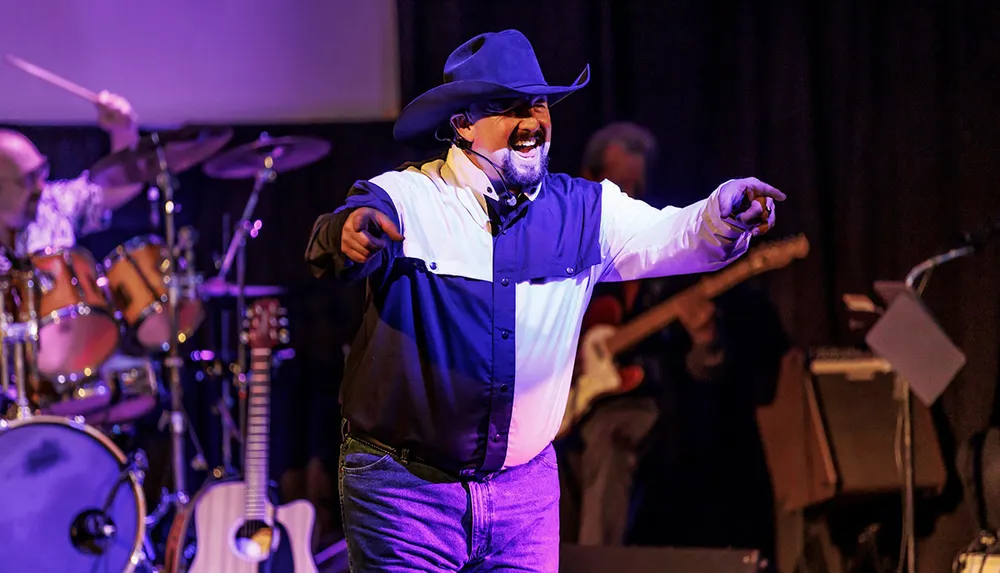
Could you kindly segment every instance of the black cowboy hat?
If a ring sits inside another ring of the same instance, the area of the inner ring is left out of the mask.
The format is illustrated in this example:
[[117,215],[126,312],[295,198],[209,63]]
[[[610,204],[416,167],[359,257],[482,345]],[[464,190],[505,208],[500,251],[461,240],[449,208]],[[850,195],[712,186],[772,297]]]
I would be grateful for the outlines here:
[[394,125],[394,137],[400,141],[435,130],[448,121],[451,115],[474,103],[500,98],[548,95],[550,107],[589,82],[589,64],[570,86],[551,86],[545,80],[531,45],[525,36],[517,30],[506,30],[501,32],[481,34],[467,41],[451,53],[444,66],[444,83],[418,96],[403,109]]

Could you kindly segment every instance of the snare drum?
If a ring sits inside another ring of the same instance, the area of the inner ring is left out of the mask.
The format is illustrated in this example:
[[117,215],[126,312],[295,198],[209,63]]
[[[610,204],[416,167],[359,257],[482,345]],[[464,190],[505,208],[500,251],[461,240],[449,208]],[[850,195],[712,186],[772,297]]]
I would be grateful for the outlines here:
[[75,384],[72,391],[63,395],[46,394],[43,400],[36,399],[42,413],[60,416],[83,416],[88,424],[96,426],[119,424],[136,420],[152,411],[158,403],[158,382],[153,362],[147,358],[115,354],[104,362],[98,374]]
[[27,358],[36,365],[40,377],[55,381],[60,386],[68,380],[73,381],[95,374],[101,365],[117,348],[120,341],[120,330],[106,292],[102,287],[104,280],[91,254],[81,247],[41,252],[31,256],[32,273],[14,274],[11,295],[7,300],[13,303],[18,322],[29,321],[28,276],[32,277],[36,294],[35,305],[39,326],[37,354]]
[[[164,351],[168,349],[171,337],[168,287],[169,260],[166,247],[160,238],[153,234],[136,237],[114,249],[104,260],[104,268],[113,301],[123,321],[134,333],[139,343],[149,351]],[[178,331],[182,336],[181,342],[192,334],[200,325],[204,317],[202,302],[196,298],[182,298],[179,302],[177,315]],[[175,276],[180,279],[179,269]]]
[[[70,571],[114,571],[133,572],[143,556],[142,545],[145,534],[146,501],[137,477],[126,471],[127,458],[110,440],[92,428],[64,418],[40,416],[11,422],[0,421],[0,518],[0,549],[4,571],[30,571],[40,573],[64,573]],[[86,533],[97,523],[96,516],[105,507],[103,522],[113,526],[107,539],[95,539]]]

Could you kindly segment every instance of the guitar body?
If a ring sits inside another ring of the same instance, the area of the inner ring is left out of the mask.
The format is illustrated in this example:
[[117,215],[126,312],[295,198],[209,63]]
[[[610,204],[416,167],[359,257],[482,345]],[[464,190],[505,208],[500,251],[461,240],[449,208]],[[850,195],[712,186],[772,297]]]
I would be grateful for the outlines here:
[[618,330],[616,326],[609,324],[596,324],[586,331],[580,342],[577,376],[570,391],[566,411],[557,437],[562,437],[589,412],[594,402],[601,397],[624,393],[632,390],[640,385],[644,376],[642,369],[636,366],[619,367],[614,360],[615,356],[607,349],[606,342],[614,336]]
[[197,536],[197,549],[193,560],[187,569],[187,573],[314,573],[318,571],[311,550],[311,542],[315,519],[315,510],[307,500],[299,500],[279,507],[267,504],[267,512],[274,515],[270,554],[263,560],[249,554],[256,550],[241,551],[237,533],[246,520],[243,509],[243,501],[246,494],[246,484],[241,481],[220,481],[207,486],[197,497],[194,506],[194,523]]

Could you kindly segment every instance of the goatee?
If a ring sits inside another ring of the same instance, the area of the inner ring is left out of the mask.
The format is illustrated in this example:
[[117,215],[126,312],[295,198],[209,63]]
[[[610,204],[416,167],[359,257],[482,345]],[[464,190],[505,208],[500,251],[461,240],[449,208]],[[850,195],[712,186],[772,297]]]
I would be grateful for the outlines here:
[[529,167],[515,165],[513,158],[513,151],[508,152],[500,166],[504,181],[508,186],[520,189],[525,192],[533,190],[542,180],[547,173],[549,160],[546,148],[539,147],[538,150],[540,156],[537,164]]

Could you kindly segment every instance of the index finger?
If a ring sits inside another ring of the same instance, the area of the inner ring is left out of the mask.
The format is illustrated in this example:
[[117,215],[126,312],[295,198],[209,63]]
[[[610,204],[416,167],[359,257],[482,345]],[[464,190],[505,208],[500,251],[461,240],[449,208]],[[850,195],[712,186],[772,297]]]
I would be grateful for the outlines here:
[[375,216],[382,230],[394,241],[403,241],[404,237],[401,235],[393,221],[383,213],[377,211]]
[[755,179],[750,179],[745,185],[745,189],[752,191],[755,196],[762,196],[771,198],[778,201],[782,201],[786,199],[786,195],[771,185]]

